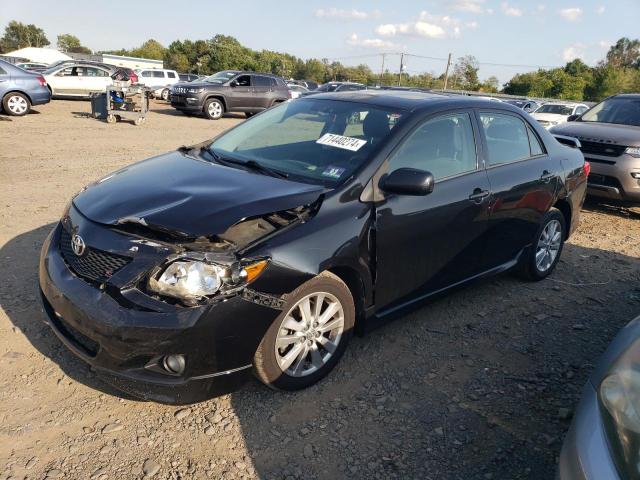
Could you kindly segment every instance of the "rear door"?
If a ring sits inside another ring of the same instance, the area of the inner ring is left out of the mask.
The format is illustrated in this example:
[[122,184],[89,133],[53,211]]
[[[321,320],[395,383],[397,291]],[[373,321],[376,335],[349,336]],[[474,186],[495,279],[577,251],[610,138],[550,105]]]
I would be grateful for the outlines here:
[[252,82],[255,100],[252,106],[262,108],[268,108],[273,101],[273,90],[272,79],[269,77],[258,75],[252,75]]
[[108,71],[99,67],[91,67],[84,67],[83,86],[83,93],[87,94],[95,92],[104,92],[107,86],[112,84],[112,80]]
[[544,215],[553,204],[559,184],[561,167],[558,159],[553,159],[548,155],[540,138],[524,118],[517,114],[509,112],[484,110],[477,113],[487,156],[487,172],[492,191],[491,208],[488,227],[487,249],[483,257],[484,269],[493,268],[515,260],[524,247],[531,243]]
[[381,194],[376,210],[376,257],[377,267],[375,294],[376,308],[384,310],[406,302],[412,297],[426,295],[463,280],[477,273],[479,255],[483,252],[488,215],[489,185],[487,174],[480,161],[476,141],[479,135],[474,116],[470,111],[463,110],[436,115],[424,120],[402,143],[387,161],[386,173],[406,167],[430,171],[436,179],[433,192],[425,196]]
[[82,91],[82,73],[83,75],[82,67],[75,67],[71,66],[60,70],[51,77],[49,81],[54,93],[60,95],[79,95]]

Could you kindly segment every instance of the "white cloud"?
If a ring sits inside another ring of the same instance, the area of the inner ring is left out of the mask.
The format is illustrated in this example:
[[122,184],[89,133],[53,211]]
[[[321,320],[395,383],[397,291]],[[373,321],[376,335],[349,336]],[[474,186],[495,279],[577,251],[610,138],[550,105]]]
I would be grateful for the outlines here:
[[319,9],[315,11],[315,16],[318,18],[326,18],[346,20],[359,20],[366,19],[370,16],[367,12],[361,11],[354,9],[349,10],[333,8],[329,8],[327,9]]
[[483,13],[486,11],[484,7],[485,0],[454,0],[448,4],[455,10],[463,12],[476,13],[476,14]]
[[503,2],[501,5],[502,11],[506,16],[519,17],[523,16],[523,11],[520,9],[509,5],[508,2]]
[[613,44],[613,42],[604,40],[602,40],[598,42],[598,46],[602,49],[609,49]]
[[546,7],[546,5],[542,4],[538,4],[536,8],[537,12],[541,13],[545,11]]
[[568,62],[578,58],[584,61],[585,59],[586,49],[585,45],[580,43],[576,43],[565,48],[562,52],[562,59],[566,62]]
[[606,8],[603,4],[596,9],[596,13],[599,15],[605,14]]
[[573,22],[579,20],[582,16],[583,12],[581,8],[577,7],[572,7],[570,8],[566,8],[559,11],[560,15],[567,20]]
[[394,37],[400,35],[425,37],[430,38],[437,38],[456,37],[460,35],[462,28],[477,28],[478,22],[470,22],[463,25],[458,19],[448,16],[432,15],[426,11],[422,11],[419,16],[418,20],[404,23],[378,25],[375,30],[375,34],[385,37]]
[[377,38],[367,38],[363,39],[359,38],[357,34],[353,33],[347,40],[347,44],[354,46],[359,46],[368,48],[385,49],[397,47],[394,43]]

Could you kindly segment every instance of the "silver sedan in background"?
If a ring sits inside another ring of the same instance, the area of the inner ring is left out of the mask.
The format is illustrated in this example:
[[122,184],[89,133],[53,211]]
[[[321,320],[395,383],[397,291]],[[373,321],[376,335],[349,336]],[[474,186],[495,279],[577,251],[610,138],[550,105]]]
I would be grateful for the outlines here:
[[585,387],[579,406],[561,452],[558,475],[559,480],[601,480],[636,479],[640,478],[640,316],[632,321],[619,333],[601,358]]

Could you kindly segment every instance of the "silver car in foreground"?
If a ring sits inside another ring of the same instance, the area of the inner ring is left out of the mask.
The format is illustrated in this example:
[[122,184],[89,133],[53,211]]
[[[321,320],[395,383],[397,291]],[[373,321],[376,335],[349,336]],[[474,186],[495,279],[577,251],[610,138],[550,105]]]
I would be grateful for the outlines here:
[[572,424],[563,446],[560,458],[558,476],[559,480],[616,480],[640,478],[640,315],[621,330],[600,360],[586,385]]

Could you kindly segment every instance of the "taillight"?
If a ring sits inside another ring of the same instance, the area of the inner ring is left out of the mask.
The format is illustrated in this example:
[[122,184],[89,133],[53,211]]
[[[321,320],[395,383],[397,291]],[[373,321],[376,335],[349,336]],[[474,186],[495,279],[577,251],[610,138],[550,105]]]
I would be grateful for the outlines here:
[[47,86],[46,85],[46,81],[43,76],[38,76],[37,78],[39,82],[39,84],[43,87]]
[[587,160],[586,162],[585,160],[583,168],[583,173],[584,171],[585,176],[587,176],[590,174],[590,170],[591,168],[590,164]]
[[132,84],[138,83],[138,76],[136,74],[132,74],[129,77]]

